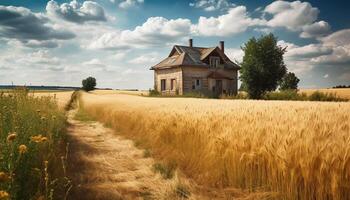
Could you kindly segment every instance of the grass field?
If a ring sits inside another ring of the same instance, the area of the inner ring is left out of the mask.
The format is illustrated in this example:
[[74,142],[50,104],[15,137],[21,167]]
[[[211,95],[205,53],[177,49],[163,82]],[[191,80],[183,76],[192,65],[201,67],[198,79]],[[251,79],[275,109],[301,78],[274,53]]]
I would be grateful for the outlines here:
[[116,94],[101,94],[95,92],[91,94],[86,93],[82,95],[85,111],[95,118],[114,128],[144,147],[152,151],[152,155],[164,161],[165,165],[176,166],[188,176],[203,185],[216,188],[240,188],[247,189],[252,192],[261,191],[277,195],[276,199],[350,199],[350,103],[320,102],[229,100],[194,99],[190,98],[148,98],[136,96]]
[[[65,166],[65,153],[61,150],[65,148],[65,138],[66,118],[63,109],[60,109],[57,103],[53,97],[45,96],[34,96],[28,93],[24,90],[15,90],[4,93],[0,93],[0,193],[0,199],[64,199],[64,195],[69,185],[69,180],[65,175],[64,164]],[[63,98],[59,100],[64,102]]]

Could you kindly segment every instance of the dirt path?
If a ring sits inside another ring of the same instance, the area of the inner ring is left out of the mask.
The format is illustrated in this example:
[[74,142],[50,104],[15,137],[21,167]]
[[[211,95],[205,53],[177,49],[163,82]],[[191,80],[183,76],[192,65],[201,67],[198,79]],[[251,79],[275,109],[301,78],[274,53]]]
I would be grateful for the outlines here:
[[[75,111],[70,111],[68,119],[70,125],[68,130],[70,139],[69,169],[74,185],[69,199],[99,200],[130,199],[181,199],[176,191],[179,181],[177,177],[170,179],[164,179],[158,173],[154,173],[152,169],[154,162],[153,158],[145,158],[144,151],[135,147],[132,141],[124,139],[111,129],[104,127],[100,122],[82,122],[74,119]],[[197,199],[193,194],[188,198]]]
[[199,186],[194,182],[176,172],[173,178],[169,179],[164,179],[159,173],[155,173],[152,169],[155,162],[151,157],[145,157],[145,151],[135,147],[133,142],[122,137],[115,131],[102,125],[100,122],[84,122],[73,119],[77,110],[72,110],[68,112],[68,121],[70,125],[68,129],[68,134],[70,143],[68,157],[68,170],[69,176],[72,180],[73,186],[68,198],[70,200],[142,200],[160,199],[168,200],[187,199],[191,200],[196,199],[204,200],[215,199],[253,200],[258,199],[271,199],[269,193],[259,193],[251,194],[234,188],[216,189],[205,188]]

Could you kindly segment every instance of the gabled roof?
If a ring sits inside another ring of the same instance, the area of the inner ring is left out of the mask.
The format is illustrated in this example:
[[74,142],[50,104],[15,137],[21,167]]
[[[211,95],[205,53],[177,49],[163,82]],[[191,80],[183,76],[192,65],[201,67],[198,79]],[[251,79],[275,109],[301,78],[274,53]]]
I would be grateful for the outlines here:
[[192,66],[205,67],[209,67],[208,63],[203,62],[212,52],[216,51],[224,61],[224,68],[233,69],[240,69],[240,68],[237,64],[233,62],[217,47],[203,48],[205,47],[194,47],[175,45],[167,58],[166,58],[155,66],[151,67],[152,70],[157,69],[163,69],[181,66]]

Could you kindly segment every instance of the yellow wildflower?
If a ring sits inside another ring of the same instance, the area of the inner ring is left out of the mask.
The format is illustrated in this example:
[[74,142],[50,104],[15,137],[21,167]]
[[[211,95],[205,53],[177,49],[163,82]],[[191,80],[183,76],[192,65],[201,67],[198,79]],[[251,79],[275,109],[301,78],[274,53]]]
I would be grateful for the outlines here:
[[26,145],[22,144],[23,145],[20,145],[18,149],[20,154],[22,154],[26,153],[28,149]]
[[8,175],[4,172],[0,172],[0,182],[5,182],[9,180],[9,179]]
[[16,132],[11,132],[13,133],[9,133],[7,139],[8,142],[10,142],[16,139],[17,136]]
[[0,190],[0,199],[2,200],[9,199],[9,195],[6,191]]
[[41,135],[33,136],[30,138],[32,142],[38,143],[45,142],[47,141],[47,137],[45,137],[40,134]]

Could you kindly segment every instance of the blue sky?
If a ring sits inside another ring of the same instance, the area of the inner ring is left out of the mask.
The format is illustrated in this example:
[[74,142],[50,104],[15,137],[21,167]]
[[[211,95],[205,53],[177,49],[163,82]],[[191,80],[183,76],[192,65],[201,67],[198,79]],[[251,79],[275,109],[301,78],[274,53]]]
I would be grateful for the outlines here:
[[240,62],[244,53],[239,49],[249,38],[272,32],[279,38],[279,45],[288,47],[285,59],[289,71],[295,72],[301,80],[300,88],[316,88],[329,87],[340,84],[350,84],[350,14],[347,10],[350,6],[350,1],[284,1],[202,0],[173,1],[151,0],[92,0],[88,1],[78,0],[25,1],[21,0],[1,0],[0,6],[0,84],[54,85],[64,85],[79,86],[83,78],[90,75],[96,77],[99,87],[147,89],[153,87],[153,72],[148,69],[167,56],[174,44],[187,44],[188,38],[194,38],[194,46],[216,46],[220,40],[224,40],[227,55],[233,60]]

